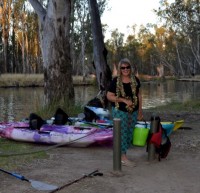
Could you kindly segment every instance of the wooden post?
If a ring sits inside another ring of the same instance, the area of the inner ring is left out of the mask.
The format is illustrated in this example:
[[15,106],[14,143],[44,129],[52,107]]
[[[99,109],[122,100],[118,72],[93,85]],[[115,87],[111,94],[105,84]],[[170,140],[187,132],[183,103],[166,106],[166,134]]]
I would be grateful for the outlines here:
[[[152,116],[151,119],[150,130],[150,134],[152,134],[158,132],[158,126],[160,118],[157,116]],[[156,154],[155,149],[155,145],[150,143],[149,145],[148,143],[148,161],[152,161],[155,160],[155,152]]]
[[116,171],[121,171],[121,119],[114,118],[113,120],[114,124],[113,135],[113,170]]

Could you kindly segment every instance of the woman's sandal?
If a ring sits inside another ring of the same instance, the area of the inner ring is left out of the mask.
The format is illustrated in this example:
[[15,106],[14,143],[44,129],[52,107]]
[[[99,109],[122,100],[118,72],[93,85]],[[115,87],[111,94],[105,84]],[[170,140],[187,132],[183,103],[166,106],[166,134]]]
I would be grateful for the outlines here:
[[122,160],[121,162],[123,166],[131,167],[135,167],[136,165],[136,163],[129,160]]

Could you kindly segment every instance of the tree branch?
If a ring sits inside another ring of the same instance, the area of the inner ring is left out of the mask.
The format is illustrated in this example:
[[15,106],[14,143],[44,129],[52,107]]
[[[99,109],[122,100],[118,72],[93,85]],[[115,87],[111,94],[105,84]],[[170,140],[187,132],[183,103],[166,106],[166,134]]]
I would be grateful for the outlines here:
[[38,0],[28,0],[30,4],[31,4],[38,16],[40,20],[41,22],[46,14],[46,11]]

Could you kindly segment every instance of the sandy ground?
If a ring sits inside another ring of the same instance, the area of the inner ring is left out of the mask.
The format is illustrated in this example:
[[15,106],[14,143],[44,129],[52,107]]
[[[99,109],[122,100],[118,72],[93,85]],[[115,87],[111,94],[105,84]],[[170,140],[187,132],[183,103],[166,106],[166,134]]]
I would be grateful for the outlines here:
[[[188,118],[182,128],[171,134],[170,137],[172,144],[171,150],[167,158],[160,161],[156,160],[149,162],[146,147],[139,147],[133,146],[128,153],[129,157],[136,162],[137,166],[134,168],[126,167],[122,166],[121,170],[113,170],[113,151],[112,147],[97,147],[81,148],[61,147],[48,151],[49,157],[48,159],[34,160],[30,163],[20,166],[18,172],[27,178],[32,179],[50,184],[56,185],[60,187],[76,180],[78,181],[55,192],[64,193],[112,193],[110,192],[117,193],[200,193],[200,130],[199,126],[200,124],[199,115],[193,119],[198,119],[193,122]],[[33,188],[30,183],[15,178],[6,174],[0,173],[0,193],[29,193],[50,192],[52,191],[40,191]],[[97,176],[82,178],[84,174],[88,174],[98,169],[104,176]]]

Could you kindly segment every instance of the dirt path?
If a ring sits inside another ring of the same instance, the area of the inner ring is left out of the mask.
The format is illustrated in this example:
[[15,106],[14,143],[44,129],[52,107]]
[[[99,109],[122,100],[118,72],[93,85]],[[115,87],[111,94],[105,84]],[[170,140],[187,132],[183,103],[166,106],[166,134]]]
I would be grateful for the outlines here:
[[[172,142],[172,147],[168,157],[160,162],[156,161],[149,163],[148,160],[148,155],[146,152],[146,147],[132,147],[128,153],[128,154],[138,165],[134,168],[123,167],[120,176],[113,172],[113,152],[112,147],[101,147],[79,148],[61,147],[48,151],[49,159],[33,160],[33,162],[20,166],[18,172],[28,178],[60,186],[80,178],[85,174],[90,173],[97,169],[105,175],[101,176],[88,177],[58,191],[58,193],[95,193],[112,193],[181,193],[199,193],[200,189],[200,137],[200,127],[199,129],[200,122],[196,122],[193,124],[185,123],[184,125],[185,129],[180,129],[171,134],[170,138]],[[17,178],[0,173],[0,193],[30,193],[49,192],[47,191],[39,191],[33,188],[30,183],[16,179]],[[192,130],[187,129],[192,127]]]

